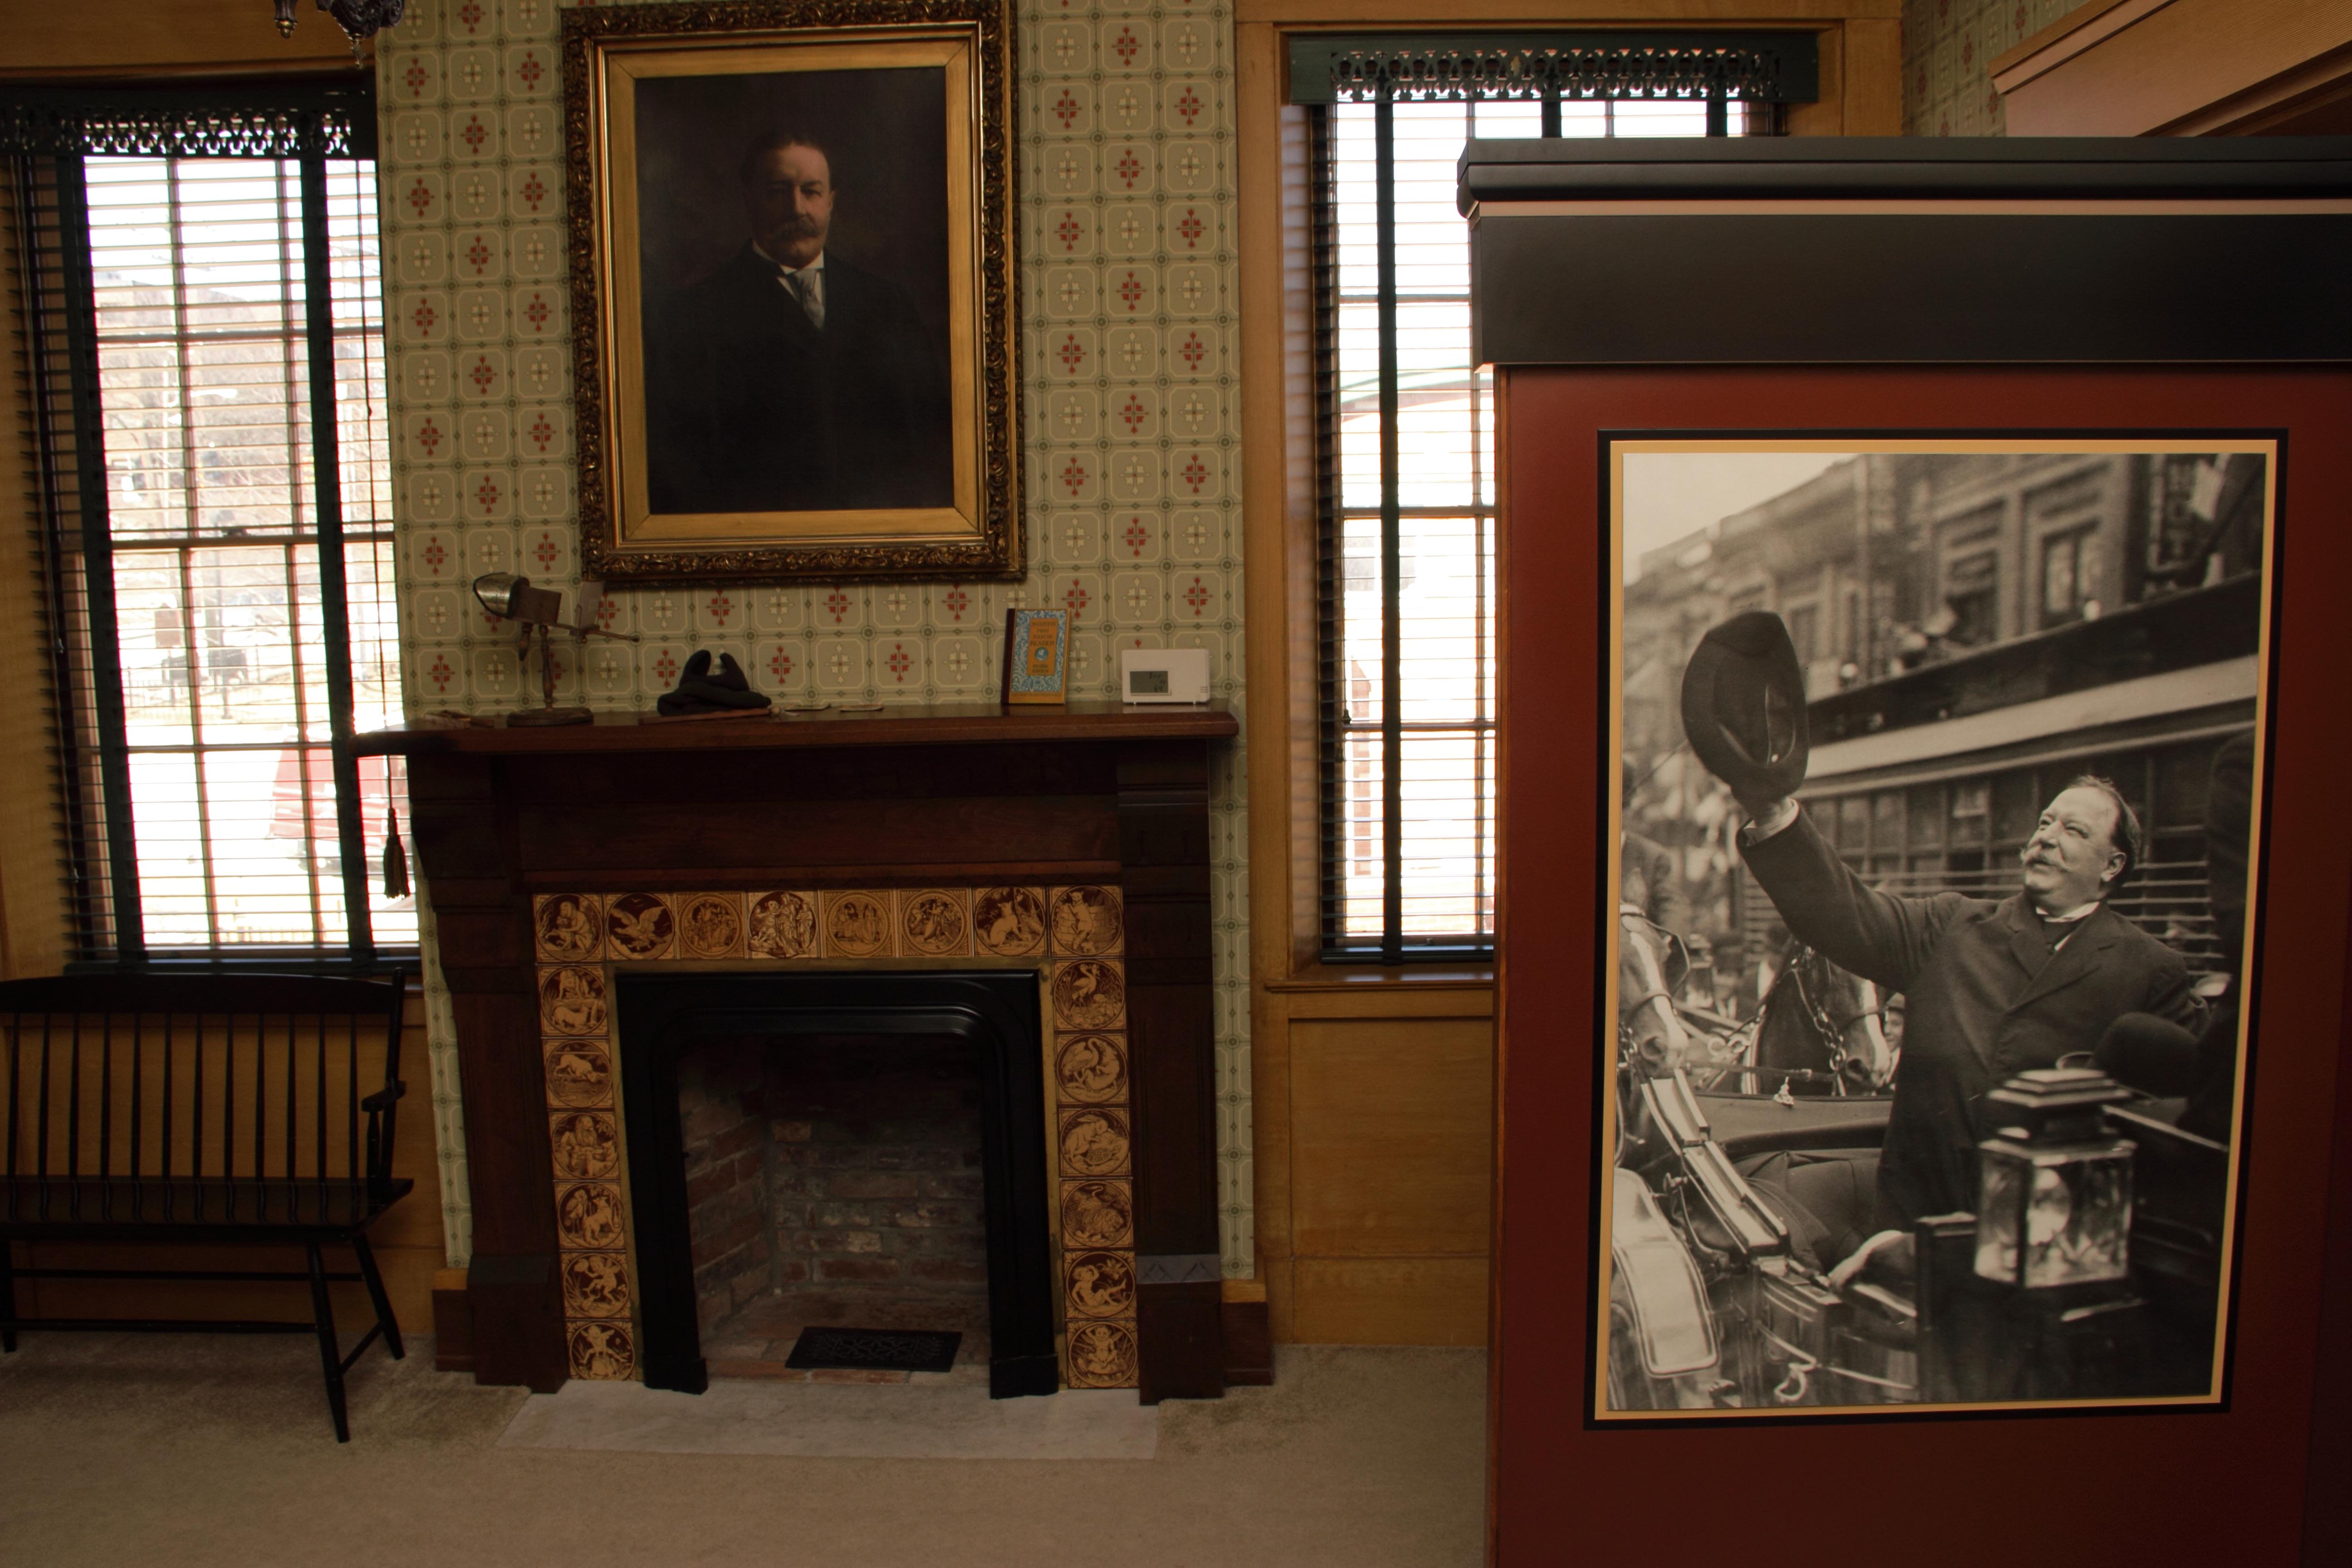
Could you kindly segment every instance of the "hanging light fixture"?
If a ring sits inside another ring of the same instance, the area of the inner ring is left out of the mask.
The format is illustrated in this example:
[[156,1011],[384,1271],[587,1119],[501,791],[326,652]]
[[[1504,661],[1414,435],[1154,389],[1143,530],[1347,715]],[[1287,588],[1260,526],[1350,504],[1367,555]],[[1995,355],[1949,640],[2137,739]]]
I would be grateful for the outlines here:
[[[398,23],[404,10],[404,0],[316,0],[317,7],[331,16],[354,43]],[[281,37],[291,37],[299,0],[274,0],[277,27]]]

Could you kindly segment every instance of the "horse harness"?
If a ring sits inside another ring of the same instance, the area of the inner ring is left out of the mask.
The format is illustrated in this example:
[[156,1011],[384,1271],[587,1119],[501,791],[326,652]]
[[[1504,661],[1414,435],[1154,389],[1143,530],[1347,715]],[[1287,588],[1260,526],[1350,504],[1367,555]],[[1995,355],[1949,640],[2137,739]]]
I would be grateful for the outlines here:
[[[1820,954],[1802,942],[1793,942],[1784,956],[1780,973],[1760,1004],[1757,1017],[1734,1029],[1727,1038],[1736,1040],[1748,1035],[1747,1049],[1752,1049],[1783,980],[1793,983],[1801,1015],[1821,1040],[1829,1056],[1829,1079],[1844,1093],[1845,1071],[1852,1059],[1843,1043],[1846,1031],[1865,1018],[1877,1017],[1884,1028],[1886,1005],[1885,989],[1866,981],[1879,1000],[1877,1006],[1862,1009],[1842,1019],[1832,1014],[1825,1001],[1812,994],[1804,979],[1805,965]],[[1660,999],[1679,1015],[1683,1009],[1669,984],[1661,984],[1620,1000],[1620,1046],[1632,1045],[1631,1019],[1646,1004]],[[1670,943],[1679,939],[1640,911],[1621,909],[1620,921],[1639,920]],[[1660,978],[1664,981],[1665,963],[1659,962]]]
[[[1811,995],[1803,978],[1807,962],[1818,956],[1817,951],[1799,941],[1792,944],[1784,961],[1782,977],[1792,979],[1803,1016],[1829,1051],[1831,1073],[1843,1093],[1844,1072],[1850,1059],[1843,1042],[1846,1030],[1866,1018],[1876,1017],[1884,1029],[1886,1008],[1885,991],[1874,982],[1863,981],[1879,999],[1879,1005],[1859,1011],[1840,1021],[1830,1013],[1826,1003]],[[1759,1005],[1759,1016],[1768,1010],[1779,988],[1779,979]]]

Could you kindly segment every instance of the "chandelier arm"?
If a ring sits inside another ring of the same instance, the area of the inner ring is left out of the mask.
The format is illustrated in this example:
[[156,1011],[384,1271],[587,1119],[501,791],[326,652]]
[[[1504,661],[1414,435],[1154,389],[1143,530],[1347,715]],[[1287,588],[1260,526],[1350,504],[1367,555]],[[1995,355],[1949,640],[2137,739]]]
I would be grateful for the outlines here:
[[[342,29],[354,46],[383,29],[396,26],[404,12],[405,0],[316,0],[317,9],[327,13]],[[299,0],[274,0],[275,22],[280,37],[290,37],[295,26]]]

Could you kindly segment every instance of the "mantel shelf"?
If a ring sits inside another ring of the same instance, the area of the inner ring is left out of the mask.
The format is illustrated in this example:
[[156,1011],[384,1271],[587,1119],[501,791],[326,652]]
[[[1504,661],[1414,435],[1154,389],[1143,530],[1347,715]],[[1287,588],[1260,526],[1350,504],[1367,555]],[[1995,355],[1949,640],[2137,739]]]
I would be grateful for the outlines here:
[[1008,710],[992,703],[895,705],[866,712],[831,708],[818,712],[677,721],[633,711],[601,712],[591,724],[543,727],[394,728],[361,733],[354,741],[358,755],[448,753],[529,755],[634,752],[683,752],[856,746],[934,746],[1225,738],[1237,733],[1237,721],[1221,705],[1159,708],[1084,701]]

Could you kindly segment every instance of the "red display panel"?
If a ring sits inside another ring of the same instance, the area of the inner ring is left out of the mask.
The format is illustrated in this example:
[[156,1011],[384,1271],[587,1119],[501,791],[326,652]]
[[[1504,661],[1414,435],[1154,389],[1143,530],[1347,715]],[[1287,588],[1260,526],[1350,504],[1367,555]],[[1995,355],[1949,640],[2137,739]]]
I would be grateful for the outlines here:
[[[2333,602],[2352,562],[2340,515],[2352,484],[2352,377],[2330,371],[1822,370],[1511,371],[1504,373],[1499,435],[1502,726],[1500,1073],[1492,1406],[1493,1557],[1507,1565],[1705,1549],[1766,1563],[1857,1552],[1906,1562],[2295,1562],[2302,1544],[2315,1394],[2341,1379],[2319,1336],[2323,1266],[2344,1248],[2327,1231],[2352,823],[2335,804],[2338,695],[2351,673]],[[2236,1289],[2234,1353],[2225,1407],[2192,1413],[2004,1413],[1600,1428],[1590,1423],[1598,1071],[1602,809],[1620,770],[1608,739],[1608,562],[1602,461],[1608,435],[2215,432],[2282,434],[2269,835]],[[2318,1429],[2324,1446],[2342,1417],[2323,1392]]]

